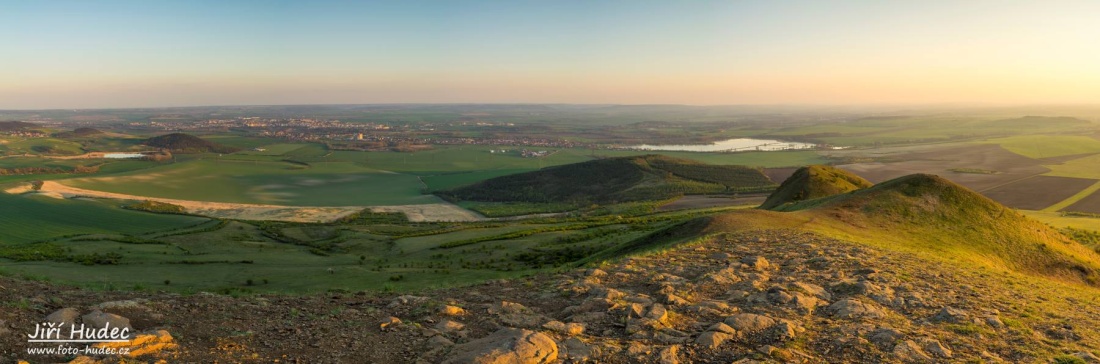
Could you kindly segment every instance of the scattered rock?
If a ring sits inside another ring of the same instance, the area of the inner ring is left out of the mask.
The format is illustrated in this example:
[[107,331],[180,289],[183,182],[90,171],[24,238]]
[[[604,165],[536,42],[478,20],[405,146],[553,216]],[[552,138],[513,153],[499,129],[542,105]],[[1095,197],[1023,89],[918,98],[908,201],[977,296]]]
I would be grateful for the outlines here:
[[775,324],[775,320],[769,317],[761,315],[749,313],[741,313],[729,317],[724,320],[724,323],[738,332],[743,332],[749,334],[761,332],[774,325]]
[[401,320],[399,318],[391,316],[382,320],[379,325],[380,329],[384,330],[388,328],[393,328],[401,324]]
[[948,348],[944,346],[937,340],[926,338],[921,341],[921,346],[923,347],[924,351],[938,357],[943,358],[950,358],[953,356],[953,352]]
[[771,266],[770,262],[762,256],[748,256],[740,260],[741,263],[746,265],[757,270],[763,271],[769,269]]
[[832,295],[824,288],[820,286],[808,283],[802,282],[795,282],[790,284],[793,289],[801,291],[818,298],[826,301],[832,299]]
[[962,323],[969,322],[969,314],[963,310],[951,307],[943,307],[932,319],[932,321],[937,322]]
[[911,340],[907,340],[895,345],[892,351],[893,355],[898,359],[904,362],[917,363],[926,363],[932,361],[932,357],[925,354],[917,344]]
[[904,337],[903,333],[893,328],[881,328],[874,331],[869,335],[870,341],[882,348],[887,348],[892,347],[900,340]]
[[572,323],[566,324],[559,321],[551,321],[541,326],[548,330],[567,335],[571,336],[575,336],[580,335],[584,332],[585,326],[580,323]]
[[633,356],[637,356],[648,355],[652,352],[648,346],[636,341],[631,341],[627,349],[627,354]]
[[96,310],[81,317],[83,323],[89,327],[98,329],[107,327],[112,328],[126,329],[129,334],[133,335],[133,329],[130,325],[130,320],[121,316]]
[[505,328],[497,331],[486,337],[463,344],[455,346],[451,352],[452,356],[443,363],[462,364],[502,364],[506,363],[527,364],[550,363],[557,361],[559,354],[557,344],[549,337],[544,334],[522,329]]
[[742,278],[738,275],[734,269],[730,268],[725,268],[720,270],[709,273],[703,276],[702,281],[724,286],[732,285],[741,282]]
[[685,305],[689,305],[690,302],[676,295],[672,294],[666,294],[664,297],[664,301],[666,304],[680,306]]
[[568,354],[568,358],[576,362],[584,362],[589,360],[595,353],[594,347],[585,343],[577,338],[568,338],[563,343],[565,350]]
[[62,308],[46,316],[45,321],[52,323],[60,324],[64,331],[70,328],[74,323],[75,325],[77,319],[80,315],[79,311],[73,308]]
[[792,340],[796,337],[798,333],[805,331],[805,329],[789,321],[782,320],[769,328],[769,338],[776,341],[783,342]]
[[833,317],[849,319],[870,318],[881,318],[886,315],[881,309],[869,303],[864,303],[858,300],[849,298],[835,303],[827,307]]
[[451,320],[443,320],[436,325],[435,329],[445,334],[453,334],[457,333],[465,328],[465,325],[459,322]]
[[985,323],[991,327],[997,329],[1003,328],[1005,326],[1003,322],[1001,321],[999,317],[992,315],[985,317]]
[[662,324],[667,324],[668,316],[668,312],[663,305],[658,304],[654,304],[647,313],[645,317],[652,320]]
[[680,346],[678,345],[672,345],[663,349],[659,354],[659,363],[664,364],[679,364],[678,353]]
[[736,333],[735,329],[724,323],[720,322],[712,325],[706,331],[720,332],[732,335],[735,335]]
[[444,305],[440,310],[440,315],[451,316],[461,316],[466,314],[465,310],[459,307],[450,305]]
[[589,269],[587,270],[585,275],[591,277],[602,277],[607,276],[606,272],[600,269],[592,268],[594,269]]
[[733,335],[727,333],[714,331],[702,333],[697,339],[695,344],[710,349],[716,349],[727,341],[733,339]]

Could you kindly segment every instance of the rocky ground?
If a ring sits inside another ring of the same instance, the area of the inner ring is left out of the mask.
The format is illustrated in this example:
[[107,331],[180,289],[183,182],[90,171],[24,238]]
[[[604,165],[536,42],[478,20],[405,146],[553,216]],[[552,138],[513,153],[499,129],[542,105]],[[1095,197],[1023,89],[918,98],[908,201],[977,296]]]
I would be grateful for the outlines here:
[[0,362],[121,361],[114,357],[53,357],[28,355],[25,334],[43,320],[128,325],[140,333],[138,362],[199,362],[364,363],[598,363],[918,362],[1099,362],[1100,339],[1095,328],[1100,321],[1100,292],[1082,286],[1079,291],[1055,289],[1055,284],[924,260],[796,231],[774,230],[727,234],[708,241],[586,269],[454,289],[410,294],[346,293],[306,296],[261,296],[233,297],[209,294],[184,295],[143,292],[97,292],[7,278],[0,279],[0,297],[7,301],[0,313]]

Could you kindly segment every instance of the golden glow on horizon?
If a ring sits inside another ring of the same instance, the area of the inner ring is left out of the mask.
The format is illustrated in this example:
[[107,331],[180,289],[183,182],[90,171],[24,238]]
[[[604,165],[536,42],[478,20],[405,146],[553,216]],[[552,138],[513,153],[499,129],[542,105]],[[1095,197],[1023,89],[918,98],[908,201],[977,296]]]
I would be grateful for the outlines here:
[[294,34],[267,30],[219,44],[203,37],[183,48],[136,45],[112,38],[79,40],[80,35],[65,33],[57,45],[30,41],[0,67],[0,108],[111,107],[233,104],[443,102],[758,104],[993,103],[1096,103],[1100,88],[1100,48],[1093,45],[1100,36],[1100,26],[1091,18],[1100,11],[1100,2],[1068,1],[1047,5],[978,1],[911,4],[866,3],[825,5],[806,3],[796,6],[755,6],[728,3],[708,13],[696,8],[679,9],[695,19],[696,23],[619,23],[607,14],[592,17],[619,26],[598,32],[548,36],[568,30],[545,18],[520,19],[535,24],[511,37],[490,27],[486,33],[455,28],[456,35],[438,30],[376,49],[337,41],[319,46],[313,41],[335,39],[369,40],[367,34],[321,33],[304,35],[293,44]]

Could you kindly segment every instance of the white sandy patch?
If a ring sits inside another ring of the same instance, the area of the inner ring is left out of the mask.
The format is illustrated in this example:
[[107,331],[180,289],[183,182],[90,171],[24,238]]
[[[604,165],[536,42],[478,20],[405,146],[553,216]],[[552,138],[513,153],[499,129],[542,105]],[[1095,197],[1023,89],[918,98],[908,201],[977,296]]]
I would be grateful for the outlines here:
[[371,211],[378,213],[387,212],[391,213],[396,212],[404,213],[410,221],[415,222],[448,221],[482,221],[486,219],[478,214],[449,203],[436,203],[434,204],[412,205],[378,206],[371,207]]
[[449,203],[440,203],[420,205],[322,207],[318,206],[292,206],[195,201],[139,196],[83,189],[68,186],[52,181],[45,181],[39,193],[59,198],[100,198],[145,201],[153,201],[182,206],[187,213],[204,216],[229,219],[304,222],[323,222],[332,221],[358,212],[369,207],[374,212],[395,212],[404,213],[410,221],[417,222],[452,221],[482,221],[486,219],[478,214]]
[[20,183],[20,185],[13,187],[8,188],[4,190],[5,193],[12,194],[21,194],[33,191],[33,186],[29,183]]

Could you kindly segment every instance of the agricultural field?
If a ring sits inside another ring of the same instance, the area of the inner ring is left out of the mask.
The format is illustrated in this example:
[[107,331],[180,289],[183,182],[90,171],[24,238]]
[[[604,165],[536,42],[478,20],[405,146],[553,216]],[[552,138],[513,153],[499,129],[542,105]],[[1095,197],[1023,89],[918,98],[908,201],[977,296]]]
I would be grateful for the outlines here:
[[66,185],[86,189],[144,196],[201,201],[302,206],[348,206],[420,204],[438,202],[438,198],[422,194],[424,186],[415,176],[385,172],[348,162],[324,162],[307,165],[280,161],[207,158],[187,162],[167,164],[131,173],[121,173],[109,176],[68,179],[61,182]]
[[[594,254],[619,247],[696,216],[713,213],[719,210],[692,210],[658,213],[639,209],[635,215],[608,217],[603,215],[584,218],[551,218],[521,222],[407,223],[400,215],[369,213],[337,223],[319,224],[221,221],[172,216],[188,220],[153,231],[138,228],[111,231],[85,230],[66,238],[0,250],[9,257],[34,249],[51,254],[37,259],[18,259],[5,265],[9,273],[103,289],[150,289],[190,292],[204,290],[225,293],[256,292],[302,293],[332,290],[414,290],[462,285],[489,279],[515,277],[572,266]],[[132,212],[158,219],[163,215]],[[193,274],[199,267],[204,274]]]
[[0,153],[11,155],[21,155],[25,154],[34,155],[75,155],[84,153],[83,147],[80,143],[56,138],[4,138],[0,140]]
[[1065,200],[1073,196],[1078,192],[1095,184],[1098,180],[1064,177],[1058,177],[1039,175],[983,191],[984,195],[1004,205],[1027,210],[1041,210]]
[[0,221],[0,244],[18,244],[75,234],[104,233],[116,233],[134,234],[182,227],[208,220],[197,217],[173,215],[162,215],[126,210],[119,207],[120,203],[107,200],[64,200],[44,196],[24,195],[11,195],[0,192],[0,216],[5,216]]
[[1029,158],[1038,159],[1054,158],[1059,157],[1100,153],[1100,140],[1088,136],[1072,135],[1027,135],[996,139],[985,140],[984,143],[996,144],[1012,152]]

